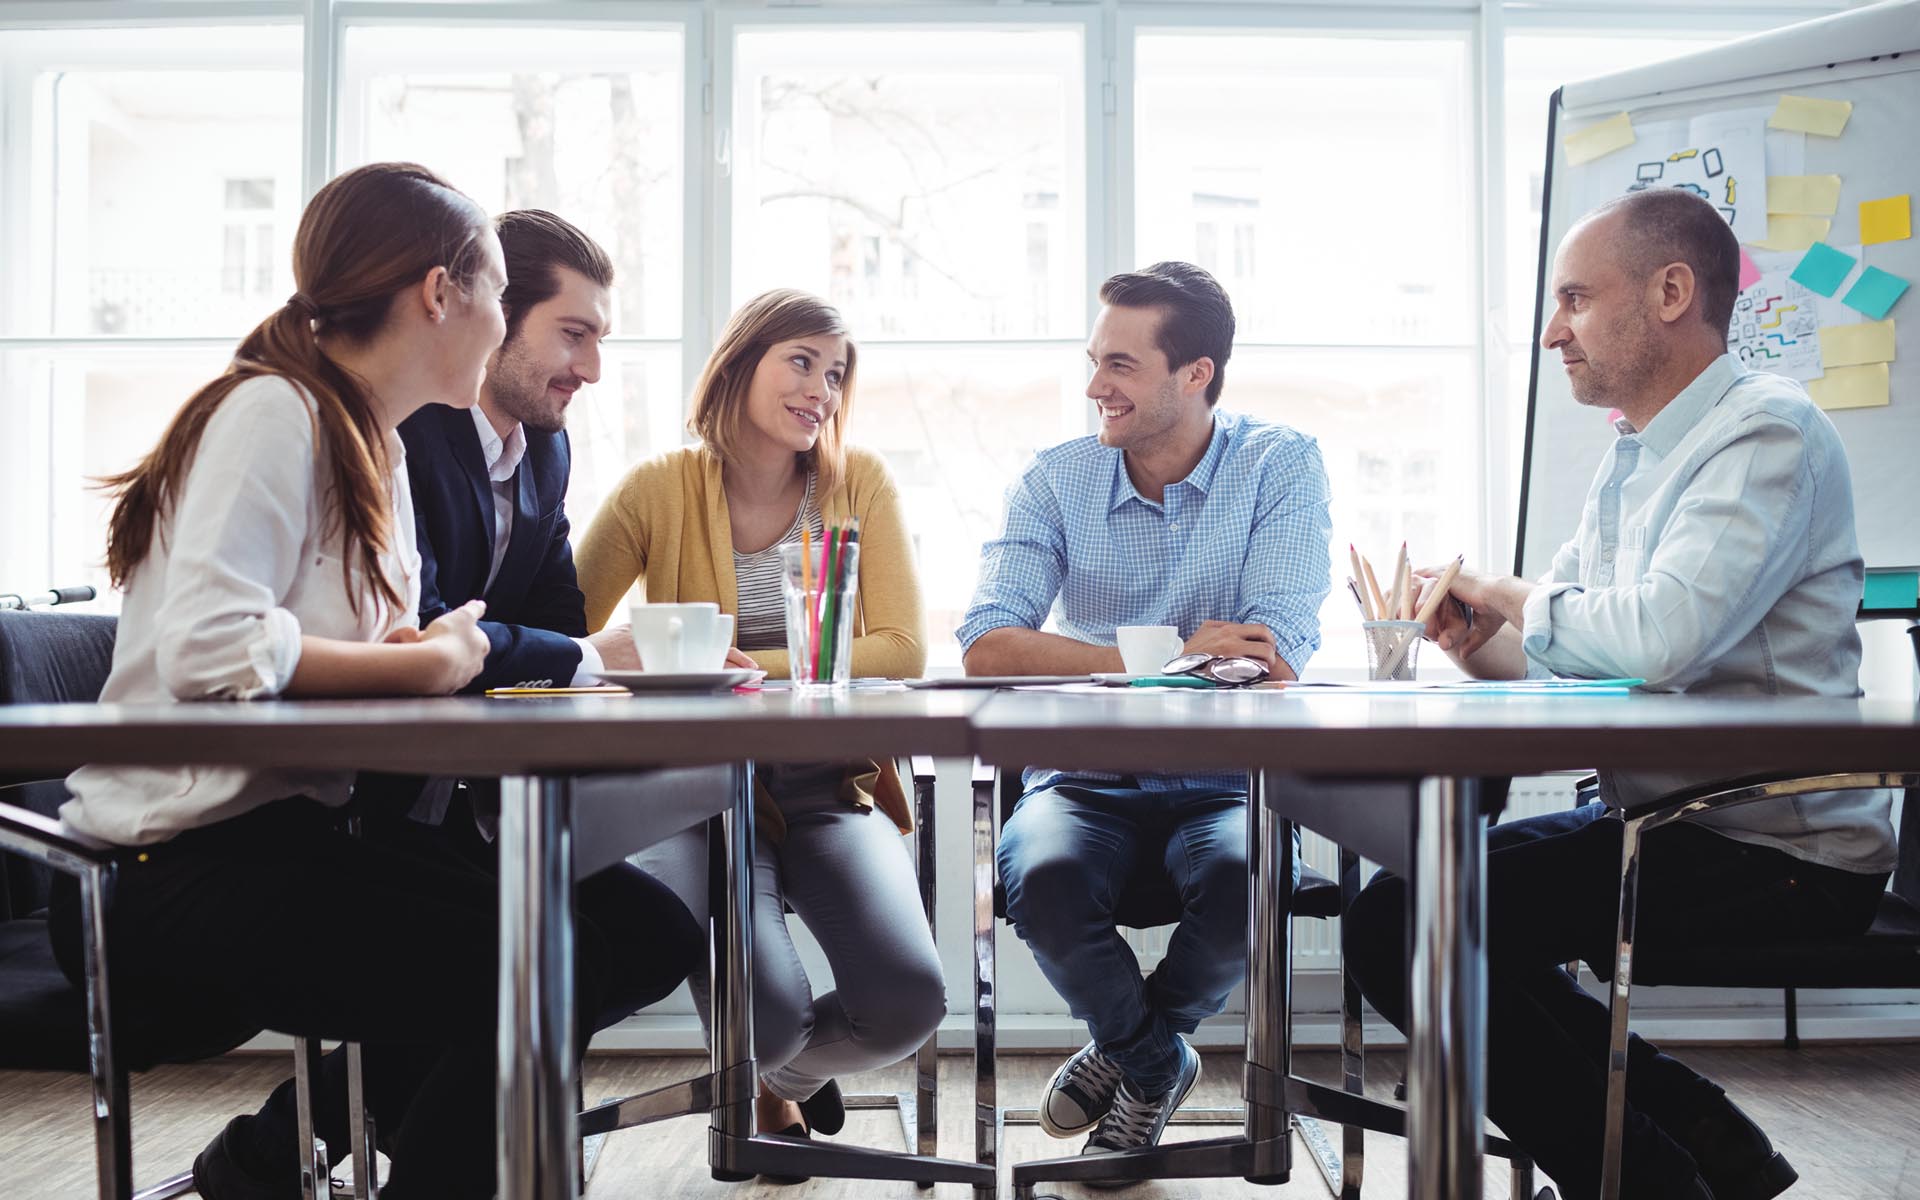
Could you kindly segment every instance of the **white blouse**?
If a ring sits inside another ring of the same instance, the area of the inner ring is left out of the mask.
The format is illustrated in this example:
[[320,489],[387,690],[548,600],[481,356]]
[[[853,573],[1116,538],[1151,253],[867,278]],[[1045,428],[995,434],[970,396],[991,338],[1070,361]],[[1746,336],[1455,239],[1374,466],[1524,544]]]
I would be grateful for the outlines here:
[[[417,624],[420,564],[402,441],[390,430],[385,443],[395,472],[390,482],[393,545],[379,558],[384,575],[395,583],[405,610],[389,611],[371,587],[359,582],[360,613],[349,605],[343,531],[328,522],[328,464],[317,442],[313,403],[285,378],[266,375],[239,384],[209,419],[171,515],[159,522],[149,554],[127,582],[104,702],[154,703],[272,698],[285,690],[298,662],[303,634],[363,643],[382,640],[394,628]],[[304,795],[333,807],[347,802],[354,772],[267,770],[228,767],[162,768],[87,765],[67,779],[74,797],[59,812],[68,828],[122,845],[143,845],[238,815],[277,799]]]

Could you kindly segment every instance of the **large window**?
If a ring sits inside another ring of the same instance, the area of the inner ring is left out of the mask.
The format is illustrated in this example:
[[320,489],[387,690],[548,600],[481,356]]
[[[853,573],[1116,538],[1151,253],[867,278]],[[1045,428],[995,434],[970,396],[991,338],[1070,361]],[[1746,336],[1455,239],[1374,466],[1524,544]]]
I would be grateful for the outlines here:
[[937,667],[958,665],[957,628],[971,593],[980,545],[998,527],[1003,489],[1038,447],[1087,432],[1081,363],[1087,308],[1083,37],[1079,28],[906,31],[811,26],[738,30],[732,117],[732,302],[737,304],[772,286],[797,286],[817,292],[842,309],[862,350],[850,438],[885,453],[901,488],[927,600],[929,660]]
[[[103,580],[103,499],[88,481],[137,461],[187,395],[290,290],[291,233],[321,167],[409,157],[440,171],[490,210],[545,206],[581,225],[612,252],[619,280],[603,378],[573,408],[576,527],[634,461],[684,440],[685,390],[731,309],[767,286],[807,287],[843,309],[863,350],[853,438],[886,454],[901,485],[926,590],[931,661],[950,668],[982,541],[998,526],[1004,489],[1036,448],[1092,431],[1081,350],[1103,277],[1162,257],[1194,260],[1223,280],[1241,319],[1224,405],[1294,425],[1320,439],[1334,490],[1335,543],[1487,561],[1510,523],[1526,382],[1546,96],[1557,86],[1849,5],[1818,0],[1798,8],[1707,0],[1658,12],[1566,3],[1234,6],[1118,0],[1102,5],[868,3],[799,8],[772,0],[497,5],[489,0],[318,5],[109,0],[75,10],[0,4],[0,590]],[[1360,661],[1350,601],[1337,589],[1323,615],[1322,669]],[[303,8],[336,24],[306,37]],[[1484,46],[1500,46],[1504,64],[1488,79]]]

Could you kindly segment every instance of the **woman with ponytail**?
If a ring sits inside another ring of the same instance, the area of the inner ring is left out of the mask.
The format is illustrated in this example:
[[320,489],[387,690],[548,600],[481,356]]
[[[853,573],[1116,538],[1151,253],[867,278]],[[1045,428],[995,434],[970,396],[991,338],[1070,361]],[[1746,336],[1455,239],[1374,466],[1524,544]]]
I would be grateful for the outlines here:
[[[488,652],[477,602],[418,629],[419,559],[398,423],[425,403],[474,406],[488,358],[504,338],[502,251],[484,212],[469,199],[420,166],[379,163],[346,173],[320,189],[305,210],[294,241],[296,292],[241,343],[227,371],[190,397],[146,459],[114,479],[107,565],[125,595],[105,701],[171,703],[298,697],[449,694],[469,682]],[[490,878],[347,836],[341,817],[354,772],[86,766],[70,776],[66,826],[125,848],[109,918],[116,1003],[148,1023],[240,1039],[259,1029],[364,1043],[370,1108],[394,1140],[391,1196],[492,1194],[496,895]],[[196,1180],[211,1198],[297,1195],[295,1164],[241,1162],[223,1178]],[[80,979],[77,892],[68,885],[55,893],[50,930],[64,970]],[[316,956],[345,941],[353,946],[354,972],[329,971]],[[582,1007],[594,1004],[593,946],[580,946]]]

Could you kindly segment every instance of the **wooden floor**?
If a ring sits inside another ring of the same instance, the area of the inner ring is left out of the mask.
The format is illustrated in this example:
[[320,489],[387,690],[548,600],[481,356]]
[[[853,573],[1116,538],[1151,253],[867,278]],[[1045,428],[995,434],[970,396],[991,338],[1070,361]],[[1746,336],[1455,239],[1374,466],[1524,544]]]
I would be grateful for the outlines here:
[[[1767,1048],[1700,1048],[1681,1056],[1726,1086],[1798,1167],[1803,1181],[1791,1194],[1809,1200],[1920,1200],[1920,1044],[1804,1048],[1796,1052]],[[971,1200],[970,1188],[943,1185],[930,1194],[901,1184],[820,1180],[797,1186],[716,1183],[705,1169],[704,1119],[687,1118],[607,1138],[588,1191],[589,1197],[667,1196],[682,1200],[799,1200],[829,1197]],[[134,1080],[135,1175],[141,1187],[189,1167],[193,1157],[233,1113],[252,1107],[291,1069],[285,1057],[239,1056],[200,1065],[161,1069]],[[0,1197],[11,1200],[89,1196],[93,1188],[86,1080],[73,1076],[0,1071]],[[1152,1183],[1123,1193],[1138,1200],[1245,1197],[1266,1200],[1321,1200],[1327,1193],[1296,1137],[1293,1180],[1279,1188],[1257,1188],[1238,1180]],[[693,1072],[699,1060],[679,1057],[595,1056],[587,1064],[588,1095],[599,1098],[641,1091]],[[971,1057],[943,1058],[942,1152],[952,1157],[971,1157]],[[1404,1143],[1389,1137],[1368,1138],[1365,1194],[1387,1200],[1406,1195]],[[1001,1102],[1031,1106],[1057,1059],[1010,1054],[1001,1059]],[[1223,1106],[1238,1102],[1238,1059],[1209,1054],[1194,1103]],[[1010,1127],[1003,1152],[1003,1164],[1077,1151],[1079,1142],[1055,1142],[1035,1127]],[[899,1124],[886,1112],[855,1112],[839,1139],[888,1148],[899,1147]],[[1378,1052],[1369,1059],[1369,1090],[1385,1095],[1401,1072],[1399,1055]],[[911,1086],[905,1066],[842,1082],[849,1090],[893,1091]],[[1301,1052],[1297,1067],[1310,1077],[1331,1078],[1338,1067],[1333,1054]],[[1508,1196],[1504,1164],[1489,1164],[1486,1197]],[[1220,1136],[1219,1128],[1187,1127],[1169,1136]],[[1064,1196],[1104,1195],[1061,1184],[1044,1190]]]

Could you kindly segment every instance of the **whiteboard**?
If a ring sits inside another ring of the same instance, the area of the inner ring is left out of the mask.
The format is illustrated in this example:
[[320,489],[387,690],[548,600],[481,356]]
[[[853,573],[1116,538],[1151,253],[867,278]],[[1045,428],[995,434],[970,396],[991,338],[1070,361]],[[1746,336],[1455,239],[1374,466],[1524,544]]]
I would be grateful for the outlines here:
[[[1557,352],[1542,351],[1537,343],[1551,299],[1546,293],[1554,250],[1596,190],[1581,174],[1610,162],[1608,157],[1580,167],[1568,165],[1562,135],[1626,110],[1637,128],[1743,109],[1772,109],[1782,93],[1852,101],[1851,119],[1838,139],[1804,134],[1804,161],[1786,172],[1773,165],[1774,135],[1769,135],[1769,174],[1837,174],[1843,185],[1826,243],[1847,248],[1860,243],[1857,202],[1907,193],[1920,201],[1920,0],[1903,0],[1812,21],[1634,71],[1565,86],[1556,94],[1550,121],[1541,268],[1538,286],[1517,550],[1517,574],[1531,579],[1547,571],[1558,545],[1574,535],[1590,482],[1615,434],[1604,411],[1575,403]],[[1915,284],[1887,313],[1896,325],[1896,358],[1890,369],[1890,406],[1829,412],[1849,455],[1861,552],[1869,570],[1920,567],[1920,237],[1864,247],[1864,261]],[[1631,146],[1610,158],[1633,155]]]

